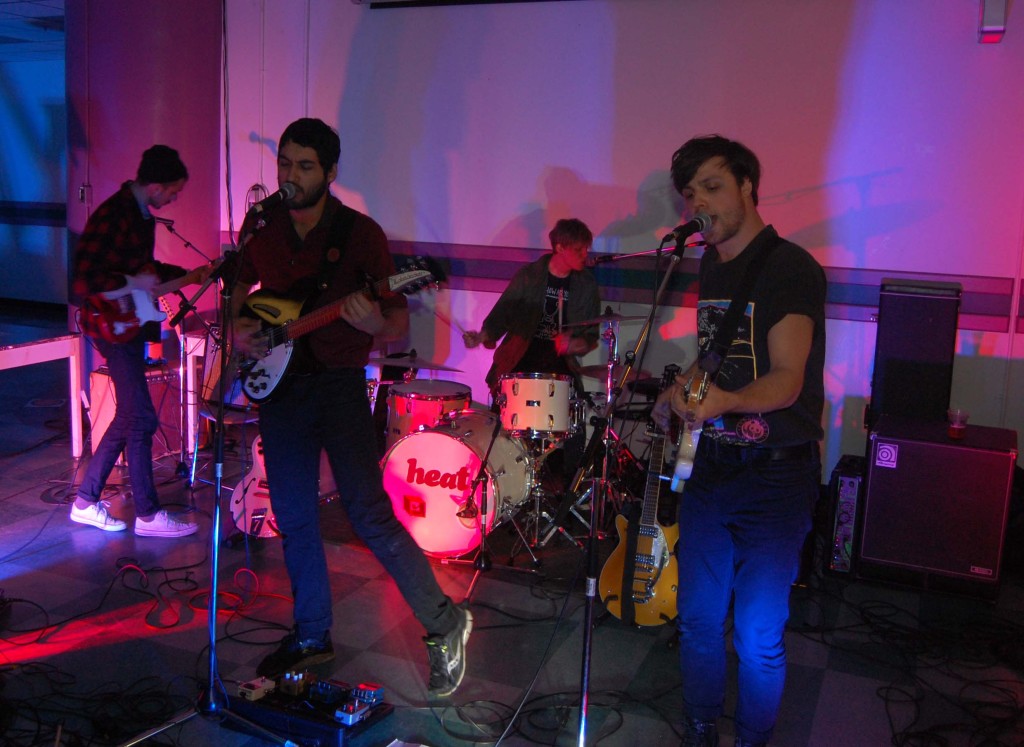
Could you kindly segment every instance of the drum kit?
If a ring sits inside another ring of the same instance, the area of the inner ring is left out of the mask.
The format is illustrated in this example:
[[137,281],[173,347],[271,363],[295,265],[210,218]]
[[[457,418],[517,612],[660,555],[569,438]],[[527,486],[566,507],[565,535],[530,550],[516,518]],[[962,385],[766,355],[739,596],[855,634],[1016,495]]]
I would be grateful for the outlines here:
[[[576,392],[571,376],[551,373],[517,372],[500,376],[492,410],[472,404],[470,388],[454,381],[405,377],[401,383],[389,383],[386,452],[381,461],[384,489],[391,499],[396,516],[427,555],[443,559],[459,558],[478,550],[485,535],[504,523],[510,523],[537,566],[533,549],[549,541],[555,529],[554,513],[544,499],[550,497],[540,473],[547,457],[586,428],[587,403],[584,392]],[[602,324],[615,328],[618,323],[643,318],[604,315],[578,324]],[[617,366],[589,366],[579,372],[586,377],[607,379]],[[419,369],[453,371],[446,367],[419,361],[415,364]],[[407,365],[395,359],[371,359],[371,365]],[[587,527],[587,521],[574,504],[572,513]]]
[[[390,373],[404,370],[399,381],[367,379],[367,394],[372,406],[387,391],[381,467],[383,483],[397,517],[426,555],[448,561],[478,551],[485,535],[506,522],[512,525],[536,567],[539,563],[533,549],[549,543],[557,530],[573,539],[561,526],[569,513],[588,528],[584,499],[576,495],[567,515],[557,517],[541,472],[548,457],[574,436],[586,431],[589,394],[576,391],[571,375],[517,371],[500,377],[492,410],[473,403],[471,388],[455,380],[416,378],[416,371],[462,373],[457,369],[417,358],[414,352],[401,357],[371,358],[368,363]],[[253,446],[253,466],[235,489],[232,500],[236,528],[253,536],[270,537],[277,533],[263,474],[259,440]],[[611,345],[608,358],[614,364],[583,367],[581,377],[605,380],[609,387],[620,369]],[[642,318],[605,315],[578,324],[605,324],[605,339],[613,338],[616,324]],[[339,493],[322,457],[320,501],[326,503]],[[614,442],[605,446],[630,458],[612,460],[619,467],[636,461],[614,431],[609,431]]]

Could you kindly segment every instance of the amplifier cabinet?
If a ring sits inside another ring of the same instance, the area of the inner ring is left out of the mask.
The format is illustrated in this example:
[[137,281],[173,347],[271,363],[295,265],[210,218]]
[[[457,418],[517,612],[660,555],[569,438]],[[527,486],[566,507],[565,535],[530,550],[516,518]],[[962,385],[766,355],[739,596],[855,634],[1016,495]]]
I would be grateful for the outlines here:
[[[171,453],[179,451],[181,439],[180,389],[176,370],[170,367],[156,366],[147,369],[146,373],[149,390],[160,424],[159,429],[154,438],[155,447],[159,445]],[[107,367],[101,366],[90,374],[90,437],[93,454],[113,419],[116,407],[115,391]],[[159,451],[155,448],[154,456],[159,456]],[[119,464],[124,463],[122,454]]]
[[1017,451],[1016,431],[969,424],[964,439],[949,439],[946,423],[899,419],[883,414],[870,438],[867,488],[864,502],[857,567],[857,576],[968,593],[997,586]]

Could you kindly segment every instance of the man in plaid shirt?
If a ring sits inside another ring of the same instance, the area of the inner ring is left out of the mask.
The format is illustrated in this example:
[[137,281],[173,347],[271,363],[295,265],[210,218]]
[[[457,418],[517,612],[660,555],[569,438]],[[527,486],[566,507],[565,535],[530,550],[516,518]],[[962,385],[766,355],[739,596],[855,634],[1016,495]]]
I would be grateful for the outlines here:
[[[139,333],[126,342],[112,342],[102,337],[97,319],[88,313],[78,313],[79,325],[106,360],[115,394],[116,412],[89,464],[70,512],[71,521],[110,531],[126,530],[126,522],[109,514],[110,502],[101,500],[102,490],[121,452],[125,450],[135,510],[134,534],[142,536],[179,537],[194,534],[197,525],[181,520],[160,508],[152,473],[152,440],[159,423],[149,392],[145,369],[145,341],[159,339],[159,325],[152,321],[144,325]],[[165,145],[155,145],[144,152],[135,180],[126,182],[91,215],[77,244],[71,294],[80,302],[94,294],[124,287],[127,275],[137,276],[151,287],[158,282],[187,275],[181,267],[154,261],[155,222],[150,211],[173,203],[189,177],[177,151]],[[202,282],[211,270],[204,266],[188,274],[187,281]]]

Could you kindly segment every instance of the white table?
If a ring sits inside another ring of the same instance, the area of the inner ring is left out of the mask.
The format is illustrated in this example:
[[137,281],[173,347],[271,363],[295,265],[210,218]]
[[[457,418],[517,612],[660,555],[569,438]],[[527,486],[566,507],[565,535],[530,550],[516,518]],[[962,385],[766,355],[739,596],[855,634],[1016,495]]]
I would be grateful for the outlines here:
[[70,334],[64,336],[14,345],[0,348],[0,371],[32,364],[69,358],[69,403],[71,423],[71,442],[72,456],[77,459],[83,455],[83,433],[80,401],[82,390],[81,367],[82,346],[80,334]]

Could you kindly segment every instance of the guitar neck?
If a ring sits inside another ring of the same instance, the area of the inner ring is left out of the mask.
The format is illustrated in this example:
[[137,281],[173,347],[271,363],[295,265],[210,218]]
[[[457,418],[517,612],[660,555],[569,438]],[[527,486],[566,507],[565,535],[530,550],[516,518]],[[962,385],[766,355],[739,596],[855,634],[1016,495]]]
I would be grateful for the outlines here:
[[662,479],[662,470],[664,463],[666,436],[660,433],[652,435],[651,454],[642,508],[641,525],[651,525],[656,524]]
[[389,295],[389,278],[372,283],[372,289],[364,289],[332,302],[279,327],[269,330],[273,344],[280,344],[286,341],[297,339],[325,326],[341,318],[342,310],[347,300],[356,295],[362,295],[371,298],[379,298]]

